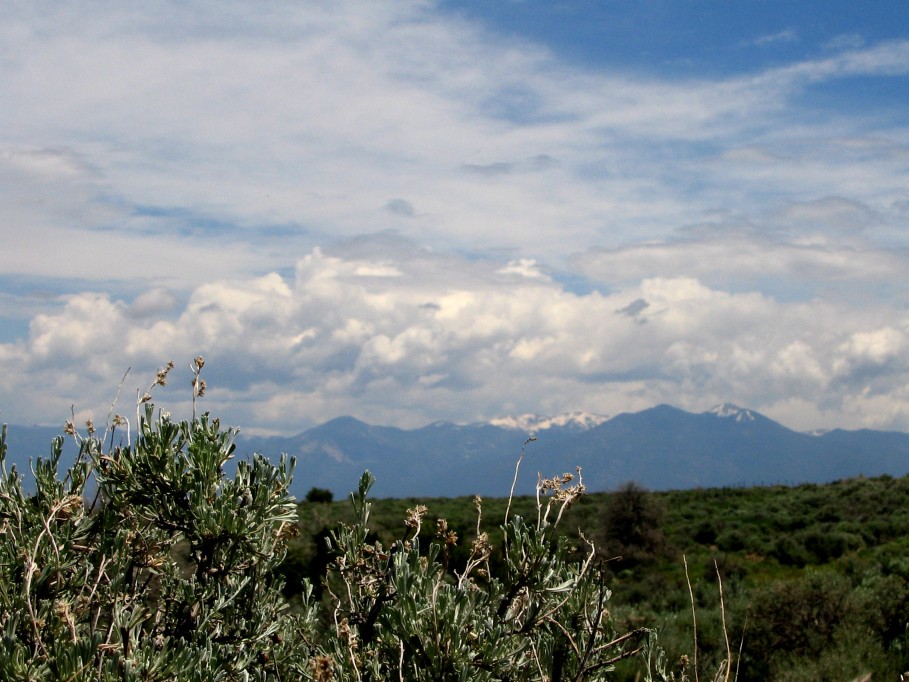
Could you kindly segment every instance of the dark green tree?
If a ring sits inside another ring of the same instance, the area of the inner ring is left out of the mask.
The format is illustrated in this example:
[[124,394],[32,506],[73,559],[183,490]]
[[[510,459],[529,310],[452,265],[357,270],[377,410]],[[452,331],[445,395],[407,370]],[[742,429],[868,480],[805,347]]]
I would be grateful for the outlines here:
[[664,546],[664,536],[661,528],[664,516],[664,511],[655,497],[645,488],[634,482],[626,482],[610,495],[605,509],[603,531],[604,551],[617,558],[618,565],[626,567],[648,561],[658,556]]
[[307,493],[304,500],[309,503],[331,503],[333,500],[333,494],[330,490],[316,487],[312,487]]

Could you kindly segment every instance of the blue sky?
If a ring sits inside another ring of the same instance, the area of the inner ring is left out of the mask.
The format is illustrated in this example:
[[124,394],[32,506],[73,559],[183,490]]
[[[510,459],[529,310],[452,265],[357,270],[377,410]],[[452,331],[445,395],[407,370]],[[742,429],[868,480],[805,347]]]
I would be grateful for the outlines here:
[[529,412],[614,414],[667,402],[696,412],[730,400],[798,428],[863,427],[909,430],[909,291],[906,286],[909,197],[909,5],[902,3],[664,2],[172,2],[163,9],[117,3],[10,3],[0,29],[0,237],[0,419],[14,423],[58,423],[71,413],[103,421],[124,371],[131,367],[117,409],[125,414],[159,367],[173,359],[182,375],[158,397],[175,411],[187,410],[188,362],[198,353],[208,358],[210,410],[251,432],[292,433],[340,414],[410,428],[441,419],[466,422]]
[[783,64],[790,60],[808,59],[837,46],[858,47],[869,42],[904,39],[904,9],[893,3],[797,3],[768,0],[737,2],[685,0],[658,2],[548,2],[541,0],[490,3],[471,0],[441,3],[441,8],[454,14],[478,20],[499,33],[517,36],[549,47],[561,57],[596,69],[608,66],[661,73],[669,71],[682,75],[725,75]]

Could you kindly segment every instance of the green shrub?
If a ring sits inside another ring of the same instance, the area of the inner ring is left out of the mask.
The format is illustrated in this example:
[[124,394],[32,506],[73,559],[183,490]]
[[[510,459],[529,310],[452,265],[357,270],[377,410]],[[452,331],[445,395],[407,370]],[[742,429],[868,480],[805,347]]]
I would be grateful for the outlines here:
[[[239,464],[234,480],[225,480],[221,469],[232,453],[234,431],[224,431],[208,416],[175,424],[163,413],[155,417],[150,401],[139,414],[137,441],[105,451],[95,435],[80,440],[79,458],[60,481],[56,475],[63,439],[55,439],[50,458],[34,463],[34,494],[25,495],[18,471],[6,471],[5,426],[0,444],[0,625],[3,635],[0,657],[0,678],[7,680],[190,680],[291,678],[302,673],[297,617],[290,614],[272,574],[283,557],[284,542],[295,527],[295,506],[287,491],[293,463],[284,457],[276,467],[260,456]],[[94,503],[86,502],[92,486]]]
[[769,654],[780,660],[787,654],[791,659],[802,658],[816,659],[831,645],[842,623],[851,587],[847,579],[833,572],[810,572],[797,580],[777,581],[752,593],[747,633],[744,642],[744,655],[743,662],[747,663],[745,679],[774,679],[779,670],[772,667]]
[[[641,627],[619,633],[609,609],[610,592],[592,542],[571,542],[559,532],[565,510],[584,493],[583,483],[569,474],[539,481],[535,506],[526,519],[507,508],[500,527],[502,573],[490,574],[491,541],[482,524],[482,503],[477,497],[475,539],[453,560],[460,539],[444,519],[436,519],[421,536],[428,509],[419,503],[407,510],[400,538],[383,546],[369,529],[371,475],[365,473],[352,500],[354,519],[329,531],[320,553],[327,571],[321,601],[315,599],[310,581],[295,574],[293,609],[284,597],[288,540],[297,528],[298,508],[288,492],[294,461],[283,456],[276,467],[259,455],[238,463],[234,478],[224,476],[224,467],[233,454],[235,432],[205,414],[195,417],[195,401],[204,392],[201,357],[193,365],[193,419],[177,422],[153,407],[149,392],[137,404],[134,443],[128,421],[117,415],[103,437],[90,424],[83,438],[70,423],[66,430],[79,443],[78,459],[59,476],[63,438],[53,440],[50,457],[34,462],[34,492],[26,493],[20,473],[6,468],[6,426],[0,436],[0,680],[358,680],[605,680],[617,662],[634,658],[644,679],[685,679],[667,672],[651,630]],[[160,371],[154,385],[164,383],[172,364]]]
[[[479,528],[462,572],[447,570],[447,551],[457,540],[444,519],[436,519],[434,538],[424,549],[418,536],[428,509],[419,505],[407,511],[405,535],[390,547],[366,542],[370,504],[365,497],[373,481],[367,473],[352,500],[359,519],[352,525],[342,525],[332,534],[330,545],[337,555],[329,570],[329,587],[334,616],[326,656],[333,662],[338,679],[389,679],[399,675],[412,680],[494,680],[515,679],[584,680],[605,679],[615,662],[644,651],[651,634],[644,627],[622,635],[616,632],[608,608],[609,592],[590,545],[582,562],[569,561],[570,549],[556,530],[563,510],[584,492],[582,483],[567,488],[568,476],[542,481],[541,498],[535,521],[509,515],[503,528],[505,573],[501,579],[490,576],[488,562],[492,550],[487,534]],[[477,498],[477,514],[483,511]]]

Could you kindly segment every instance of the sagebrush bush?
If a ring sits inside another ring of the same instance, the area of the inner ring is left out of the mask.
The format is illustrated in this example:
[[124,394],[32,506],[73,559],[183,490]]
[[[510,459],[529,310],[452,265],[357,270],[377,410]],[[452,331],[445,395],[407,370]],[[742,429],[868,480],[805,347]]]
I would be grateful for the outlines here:
[[[6,469],[5,426],[0,441],[0,627],[4,633],[0,650],[0,680],[167,680],[262,679],[293,674],[299,655],[293,634],[296,623],[272,582],[272,573],[282,558],[286,540],[295,528],[295,502],[287,493],[293,463],[284,456],[276,467],[260,456],[239,464],[234,479],[224,478],[222,467],[232,455],[234,431],[221,429],[218,420],[204,416],[176,423],[145,399],[137,411],[136,439],[106,448],[92,427],[84,438],[69,424],[67,431],[80,442],[77,460],[58,478],[63,438],[54,439],[50,457],[34,463],[33,493],[25,494],[20,473]],[[127,420],[119,416],[111,427],[110,443]]]
[[[488,561],[492,547],[482,527],[482,502],[476,498],[477,532],[464,565],[450,566],[449,556],[459,540],[443,518],[431,520],[421,505],[407,511],[400,540],[388,547],[368,541],[371,475],[365,473],[352,500],[357,520],[337,527],[327,538],[328,565],[322,600],[315,600],[310,582],[300,578],[302,596],[292,609],[283,597],[280,566],[296,526],[296,505],[288,490],[295,461],[283,455],[276,466],[259,454],[238,463],[234,477],[225,476],[224,466],[233,455],[235,433],[206,414],[195,416],[195,399],[204,392],[201,357],[193,365],[193,419],[177,422],[154,408],[148,391],[138,401],[134,433],[128,420],[117,415],[102,436],[90,424],[84,436],[70,423],[66,431],[80,444],[77,459],[60,474],[63,438],[53,440],[50,456],[34,463],[32,492],[27,493],[20,473],[6,468],[6,426],[0,436],[0,680],[550,680],[605,680],[616,661],[637,656],[645,679],[672,679],[647,627],[616,633],[603,572],[597,564],[593,545],[570,547],[557,529],[564,510],[584,492],[582,481],[570,475],[538,480],[536,519],[506,513],[502,524],[504,568],[499,577],[490,575]],[[426,545],[417,538],[423,523],[434,525],[436,539]],[[164,383],[172,364],[160,371],[154,385]]]

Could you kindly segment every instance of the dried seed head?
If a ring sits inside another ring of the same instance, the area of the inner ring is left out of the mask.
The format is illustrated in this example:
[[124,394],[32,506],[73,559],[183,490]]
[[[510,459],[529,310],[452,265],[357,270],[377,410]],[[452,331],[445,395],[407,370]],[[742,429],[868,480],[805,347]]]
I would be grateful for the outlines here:
[[72,616],[70,606],[67,602],[59,600],[55,600],[53,605],[55,614],[59,617],[62,618],[68,622],[72,622]]
[[448,524],[446,519],[441,518],[437,520],[437,524],[436,537],[446,545],[453,546],[457,544],[458,537],[456,532],[449,529]]
[[334,680],[333,667],[333,660],[328,656],[320,655],[309,659],[310,668],[313,679],[317,682],[330,682]]
[[421,524],[422,519],[428,511],[428,508],[424,505],[417,505],[417,507],[406,509],[405,525],[410,528],[419,528]]
[[62,519],[68,519],[74,516],[79,516],[83,510],[84,501],[82,497],[78,495],[69,495],[62,500],[59,508],[58,517]]
[[339,637],[345,639],[349,650],[354,652],[358,647],[357,634],[355,630],[351,628],[347,618],[343,618],[340,622],[337,627]]
[[489,556],[493,549],[487,533],[483,532],[476,537],[473,542],[471,548],[471,556],[478,558],[484,558]]
[[174,367],[174,363],[169,361],[166,366],[157,370],[156,376],[155,385],[165,386],[167,381],[167,376],[170,371]]

